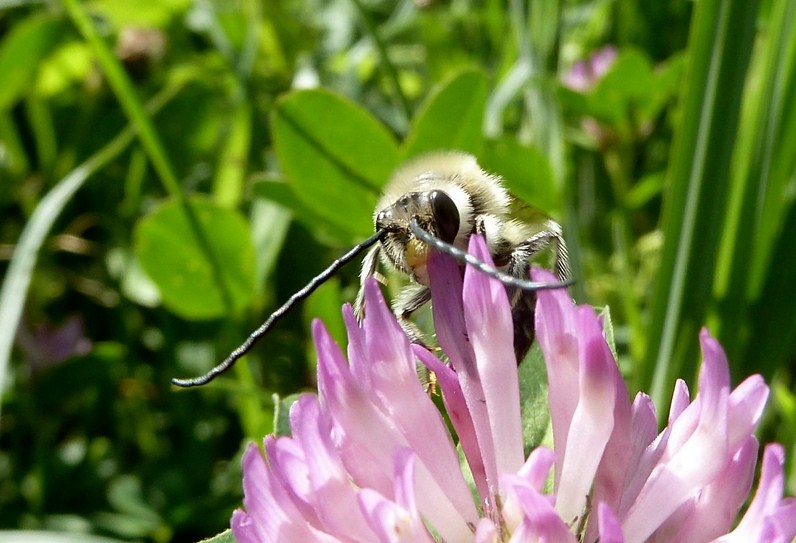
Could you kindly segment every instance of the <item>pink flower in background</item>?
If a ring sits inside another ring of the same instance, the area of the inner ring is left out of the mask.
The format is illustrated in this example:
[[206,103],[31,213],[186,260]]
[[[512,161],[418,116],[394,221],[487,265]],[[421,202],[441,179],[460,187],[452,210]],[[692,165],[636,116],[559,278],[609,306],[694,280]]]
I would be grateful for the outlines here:
[[40,324],[32,328],[22,322],[16,334],[16,342],[26,359],[28,368],[33,373],[58,365],[72,358],[88,354],[92,348],[92,343],[85,335],[85,328],[82,317],[73,314],[58,326],[47,323]]
[[[349,344],[345,355],[318,321],[312,327],[318,354],[318,394],[303,394],[290,410],[292,437],[265,437],[265,455],[252,443],[244,454],[244,508],[233,513],[232,528],[238,543],[279,541],[450,542],[548,541],[552,542],[733,541],[790,541],[796,533],[796,500],[783,497],[783,452],[777,444],[764,448],[761,481],[751,505],[735,528],[735,520],[750,491],[758,448],[754,435],[769,389],[758,375],[730,390],[728,365],[719,344],[705,332],[700,335],[704,358],[697,395],[692,400],[684,383],[677,382],[667,426],[659,435],[651,398],[640,393],[632,404],[595,313],[590,307],[574,305],[565,291],[539,291],[535,328],[547,364],[554,451],[541,447],[524,457],[517,368],[513,352],[511,312],[503,285],[468,267],[462,277],[456,262],[435,254],[430,261],[435,329],[448,365],[421,346],[411,345],[385,303],[375,281],[366,286],[366,317],[359,327],[349,306],[344,308]],[[416,377],[417,359],[436,373],[446,410],[466,463],[465,469],[441,414]],[[470,251],[486,261],[489,255],[481,238],[472,237]],[[534,280],[554,280],[545,271],[534,271]]]
[[[592,53],[588,59],[575,62],[570,68],[560,76],[564,86],[579,93],[588,94],[596,87],[616,61],[619,53],[615,46],[608,45]],[[588,115],[581,118],[580,125],[584,133],[589,136],[601,148],[615,144],[617,136],[615,129],[593,117]]]
[[562,80],[564,85],[575,91],[581,92],[585,92],[593,88],[613,64],[618,56],[617,50],[614,46],[608,45],[596,51],[586,60],[581,60],[574,63],[571,68],[562,75]]

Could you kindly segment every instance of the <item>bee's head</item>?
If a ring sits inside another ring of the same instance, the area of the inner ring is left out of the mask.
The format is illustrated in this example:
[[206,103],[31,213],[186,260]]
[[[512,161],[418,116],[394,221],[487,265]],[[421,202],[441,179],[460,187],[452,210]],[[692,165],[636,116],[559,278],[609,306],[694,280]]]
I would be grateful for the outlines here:
[[431,191],[411,192],[403,195],[396,201],[378,212],[375,217],[375,226],[377,231],[383,230],[387,232],[382,241],[383,252],[390,263],[400,271],[409,275],[420,284],[428,285],[428,276],[426,265],[429,253],[429,246],[414,236],[411,231],[409,224],[412,219],[416,219],[419,225],[429,233],[450,244],[454,243],[460,228],[460,213],[453,199],[443,190],[429,190]]

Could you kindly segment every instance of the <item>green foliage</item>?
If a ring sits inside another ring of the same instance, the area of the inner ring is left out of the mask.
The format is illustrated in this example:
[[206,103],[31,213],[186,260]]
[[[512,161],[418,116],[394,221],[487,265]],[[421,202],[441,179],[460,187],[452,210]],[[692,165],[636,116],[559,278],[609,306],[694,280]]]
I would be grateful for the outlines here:
[[481,151],[483,140],[482,123],[487,95],[487,82],[483,73],[473,71],[460,74],[433,93],[415,116],[407,139],[404,144],[403,158],[408,158],[439,149],[454,149],[476,154]]
[[651,331],[645,374],[655,367],[652,394],[659,398],[669,391],[675,378],[697,357],[697,330],[708,318],[712,330],[726,347],[736,375],[762,370],[771,377],[775,368],[793,361],[795,305],[787,301],[794,278],[794,253],[788,217],[794,213],[793,198],[785,187],[793,180],[795,163],[788,145],[796,133],[792,115],[782,108],[785,90],[793,88],[794,69],[793,1],[772,2],[769,33],[755,47],[757,2],[707,2],[699,5],[691,36],[691,54],[687,71],[682,128],[677,133],[668,177],[669,187],[662,229],[666,240],[678,240],[664,244],[660,274],[651,306]]
[[[431,150],[458,149],[473,153],[486,169],[504,177],[523,220],[552,216],[564,224],[577,283],[572,293],[581,301],[611,308],[610,329],[622,367],[635,389],[651,390],[663,415],[675,376],[694,384],[698,327],[706,324],[726,347],[736,380],[756,371],[775,383],[767,435],[793,445],[796,306],[791,290],[796,278],[796,208],[793,188],[796,160],[796,1],[595,2],[490,1],[478,3],[335,1],[147,2],[66,0],[56,4],[6,3],[0,10],[0,294],[0,530],[21,528],[150,541],[196,541],[225,529],[241,494],[237,455],[245,441],[289,432],[287,413],[296,393],[314,388],[314,359],[308,323],[319,316],[340,342],[344,341],[339,305],[354,298],[358,282],[353,264],[297,308],[230,373],[203,390],[177,393],[168,386],[170,377],[202,373],[219,361],[271,312],[346,249],[372,232],[373,206],[386,179],[403,160]],[[528,444],[543,440],[548,427],[541,360],[523,363],[523,404]],[[576,66],[583,67],[581,85],[571,85]],[[232,541],[228,531],[212,541]],[[599,64],[608,50],[616,59]]]
[[63,21],[46,17],[31,17],[18,25],[13,30],[3,41],[0,51],[0,79],[6,83],[0,89],[0,110],[5,110],[15,103],[31,86],[35,79],[38,66],[54,49],[65,29],[65,25]]
[[361,211],[373,209],[381,186],[398,163],[398,148],[389,132],[365,111],[342,98],[326,92],[307,90],[290,94],[280,101],[274,111],[272,126],[279,161],[288,177],[293,193],[308,208],[331,223],[338,230],[350,232],[352,240],[369,235],[372,227],[369,215]]
[[205,543],[235,543],[235,539],[230,529],[218,534],[219,535],[201,540]]
[[526,456],[536,447],[542,444],[552,447],[552,429],[548,405],[548,391],[544,358],[538,344],[534,343],[530,351],[519,367],[519,374],[521,413],[523,426],[523,441]]
[[562,213],[561,193],[555,181],[549,161],[538,148],[522,144],[515,139],[505,137],[488,141],[485,145],[481,161],[484,168],[501,176],[505,180],[507,188],[518,198],[526,202],[532,203],[534,207],[548,216],[558,218]]
[[[185,319],[209,319],[221,317],[230,312],[237,312],[251,303],[254,292],[254,250],[248,225],[240,213],[222,208],[206,200],[192,199],[190,204],[201,230],[206,232],[209,249],[224,265],[215,271],[205,259],[199,243],[192,239],[194,234],[184,208],[175,202],[167,201],[139,222],[135,234],[135,252],[144,270],[158,286],[165,307]],[[231,300],[225,300],[228,291]],[[216,271],[222,276],[217,278]]]
[[281,398],[276,394],[274,397],[274,426],[272,433],[277,436],[291,436],[291,430],[289,416],[290,409],[294,402],[298,400],[298,395],[291,395]]

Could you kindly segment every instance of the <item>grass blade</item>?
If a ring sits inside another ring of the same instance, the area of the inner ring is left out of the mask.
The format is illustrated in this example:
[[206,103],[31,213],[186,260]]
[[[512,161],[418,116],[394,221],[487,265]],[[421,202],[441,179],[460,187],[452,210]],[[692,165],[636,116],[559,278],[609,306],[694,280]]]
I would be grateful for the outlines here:
[[639,369],[640,385],[646,389],[651,376],[651,395],[658,402],[671,390],[675,376],[681,375],[687,361],[696,361],[698,329],[704,321],[709,304],[720,237],[728,199],[730,170],[741,108],[741,101],[754,34],[758,2],[742,0],[707,0],[697,4],[691,30],[682,122],[675,136],[672,161],[668,173],[669,189],[666,193],[663,223],[665,243],[651,310],[651,322],[646,364]]

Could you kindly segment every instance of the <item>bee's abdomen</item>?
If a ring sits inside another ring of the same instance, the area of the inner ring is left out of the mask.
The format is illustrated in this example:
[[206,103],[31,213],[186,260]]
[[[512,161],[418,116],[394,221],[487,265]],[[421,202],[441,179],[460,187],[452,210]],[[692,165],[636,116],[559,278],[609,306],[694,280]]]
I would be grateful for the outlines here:
[[512,315],[514,335],[514,349],[518,366],[527,354],[535,338],[534,319],[535,311],[536,297],[534,291],[521,291],[512,308]]

